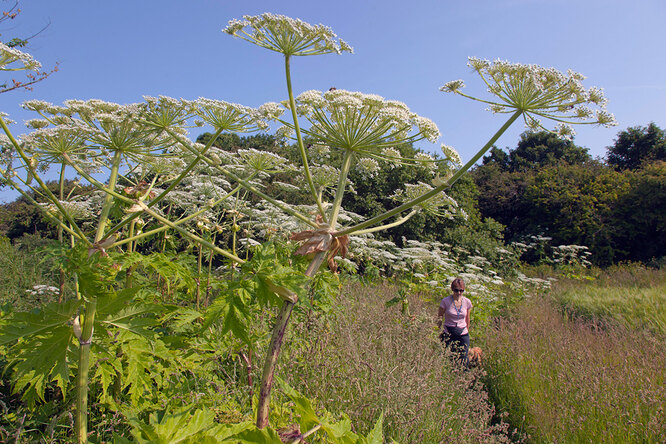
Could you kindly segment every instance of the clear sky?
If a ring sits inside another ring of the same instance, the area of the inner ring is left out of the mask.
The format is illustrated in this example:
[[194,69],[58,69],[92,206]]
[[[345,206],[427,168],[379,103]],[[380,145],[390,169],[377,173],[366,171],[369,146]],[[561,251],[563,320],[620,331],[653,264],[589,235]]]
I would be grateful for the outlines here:
[[[577,126],[576,143],[589,149],[591,155],[603,157],[619,131],[653,121],[666,129],[666,26],[666,0],[340,0],[334,1],[298,0],[263,1],[201,0],[116,0],[112,1],[22,0],[20,17],[3,23],[0,40],[30,35],[48,24],[47,28],[30,42],[28,51],[48,69],[59,62],[59,71],[28,92],[16,91],[0,95],[0,109],[18,122],[13,131],[23,133],[23,121],[36,116],[21,109],[19,103],[32,98],[59,104],[68,99],[100,99],[124,104],[141,101],[143,95],[161,95],[189,99],[205,97],[255,106],[286,98],[282,56],[220,32],[230,19],[270,12],[300,18],[309,23],[326,25],[354,47],[354,54],[314,56],[294,59],[292,66],[295,93],[311,89],[327,90],[331,87],[373,93],[405,102],[412,110],[435,121],[443,135],[440,141],[456,148],[464,161],[470,158],[503,123],[504,116],[486,112],[483,105],[438,90],[448,80],[464,79],[470,92],[483,92],[479,81],[466,65],[468,56],[542,65],[563,70],[570,68],[587,76],[585,85],[602,87],[609,99],[608,109],[620,123],[616,128]],[[501,147],[514,147],[524,127],[518,123],[496,143]],[[418,147],[437,153],[439,145],[424,144]],[[0,0],[3,11],[15,1]],[[11,195],[0,190],[0,202]]]

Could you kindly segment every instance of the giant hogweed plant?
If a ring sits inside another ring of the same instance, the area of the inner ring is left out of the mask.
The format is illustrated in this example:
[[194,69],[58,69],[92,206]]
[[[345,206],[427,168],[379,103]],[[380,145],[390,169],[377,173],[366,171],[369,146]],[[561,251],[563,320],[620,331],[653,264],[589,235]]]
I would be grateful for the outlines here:
[[[455,151],[444,144],[439,176],[430,183],[413,184],[395,196],[401,204],[380,215],[344,226],[341,218],[343,195],[349,191],[349,170],[355,162],[372,167],[374,161],[387,161],[417,164],[434,160],[424,159],[413,161],[399,158],[395,145],[423,140],[436,142],[440,132],[432,121],[414,113],[403,103],[370,94],[340,90],[307,91],[297,96],[293,94],[290,63],[292,57],[353,51],[328,28],[277,15],[265,14],[231,21],[225,32],[283,55],[288,99],[281,103],[268,103],[256,109],[209,99],[192,101],[148,97],[145,103],[125,106],[98,101],[68,101],[61,107],[33,100],[24,104],[42,117],[28,123],[36,130],[19,141],[13,135],[5,118],[0,117],[0,123],[5,133],[2,142],[6,163],[2,170],[3,180],[45,210],[45,214],[74,242],[83,245],[93,263],[95,255],[105,256],[108,250],[124,246],[129,252],[140,239],[170,230],[240,265],[247,261],[186,229],[188,223],[236,196],[242,188],[269,203],[311,229],[296,232],[291,238],[303,243],[295,253],[312,257],[302,277],[313,277],[325,260],[332,266],[334,257],[348,252],[350,236],[366,234],[398,226],[421,210],[440,214],[451,202],[443,193],[475,163],[515,121],[522,117],[529,127],[542,127],[541,118],[558,122],[557,132],[571,136],[570,123],[614,124],[612,116],[605,112],[605,100],[600,89],[584,89],[581,74],[527,65],[470,59],[469,63],[486,84],[493,99],[476,98],[463,93],[463,81],[449,82],[441,89],[489,104],[491,112],[511,114],[508,119],[464,166]],[[215,152],[211,143],[223,132],[241,132],[264,128],[269,120],[281,123],[278,134],[294,136],[300,156],[300,168],[316,211],[313,216],[266,193],[261,181],[285,161],[275,154],[255,151],[240,153],[231,160]],[[269,404],[275,368],[290,315],[302,291],[303,279],[297,279],[285,264],[284,279],[275,278],[270,270],[262,274],[260,290],[282,304],[264,363],[256,422],[259,431],[268,425]],[[78,305],[60,319],[70,324],[79,346],[77,426],[80,443],[86,440],[87,369],[99,294],[82,288],[77,293]],[[42,178],[44,170],[58,164],[63,178],[69,169],[102,192],[94,235],[88,235],[72,211],[76,204],[50,192]],[[161,207],[201,163],[229,186],[195,211],[175,217]],[[342,154],[340,164],[328,166],[335,175],[334,184],[321,182],[302,139],[304,135]],[[186,136],[188,128],[204,123],[214,127],[215,133],[206,146],[192,143]],[[10,54],[3,47],[3,66],[18,64],[20,69],[32,69],[27,56]],[[156,228],[137,231],[137,224],[149,218]],[[47,205],[39,204],[27,191],[34,191]],[[108,174],[100,180],[99,171]]]
[[[288,97],[282,106],[270,105],[277,120],[283,124],[286,132],[293,131],[300,151],[303,170],[318,210],[313,229],[294,234],[293,239],[304,242],[296,253],[314,255],[305,275],[314,276],[324,259],[347,252],[349,236],[383,230],[403,223],[419,210],[433,210],[442,205],[442,194],[476,162],[516,120],[522,117],[529,127],[542,127],[541,118],[558,122],[557,131],[566,137],[572,134],[570,124],[584,122],[606,125],[614,124],[614,118],[604,110],[606,102],[600,89],[582,87],[583,76],[570,70],[567,74],[533,65],[514,64],[501,61],[491,62],[470,57],[469,64],[480,76],[495,99],[476,98],[461,92],[465,84],[459,80],[447,83],[442,89],[486,103],[494,113],[509,113],[510,117],[466,165],[457,166],[458,155],[450,148],[443,144],[444,161],[450,164],[450,171],[445,178],[439,178],[431,184],[423,184],[407,193],[403,202],[394,209],[351,226],[339,227],[338,222],[343,196],[347,189],[348,171],[355,159],[372,159],[392,157],[389,150],[397,144],[426,139],[434,143],[439,137],[439,131],[433,122],[410,111],[405,104],[375,95],[340,90],[308,91],[294,97],[289,64],[292,57],[347,52],[352,52],[351,47],[326,27],[312,25],[283,16],[264,14],[231,21],[224,32],[283,55]],[[323,201],[312,179],[310,164],[303,141],[303,134],[343,153],[333,200],[329,203]],[[256,426],[262,428],[267,426],[271,384],[281,344],[291,311],[296,301],[285,300],[276,323],[263,373]],[[291,113],[291,121],[281,120],[283,107]],[[305,222],[306,215],[293,214]],[[301,128],[301,121],[306,121],[309,126]]]
[[[244,132],[266,127],[258,110],[203,98],[193,102],[163,98],[147,98],[145,103],[124,106],[107,102],[70,100],[61,107],[34,100],[23,105],[41,116],[27,123],[34,131],[17,141],[3,119],[3,180],[40,208],[59,227],[61,235],[67,232],[72,249],[67,254],[67,271],[77,279],[76,298],[44,307],[35,314],[14,313],[3,317],[1,342],[15,358],[10,362],[16,390],[30,406],[44,399],[47,383],[55,382],[66,401],[72,371],[76,380],[76,433],[78,442],[86,442],[89,387],[92,382],[102,388],[96,400],[117,410],[119,395],[128,395],[134,410],[159,405],[146,400],[154,380],[163,380],[160,374],[175,368],[187,368],[153,332],[161,325],[153,315],[170,311],[165,305],[145,304],[147,285],[141,285],[137,267],[157,269],[158,280],[173,281],[179,274],[187,284],[187,274],[159,258],[138,257],[134,252],[141,241],[171,231],[199,247],[199,282],[201,278],[202,246],[210,250],[209,269],[214,252],[240,266],[248,262],[235,253],[237,227],[235,215],[230,230],[234,239],[231,252],[216,246],[210,223],[216,208],[232,202],[236,214],[241,188],[212,173],[204,181],[200,163],[204,155],[217,170],[253,191],[264,187],[262,181],[284,165],[286,160],[272,153],[241,149],[234,157],[211,146],[217,136],[225,131]],[[276,293],[292,298],[296,295],[279,284],[282,279],[301,289],[301,282],[293,282],[294,269],[278,265],[255,250],[254,260],[240,271],[240,277],[223,288],[227,296],[219,299],[208,312],[203,327],[223,318],[223,333],[230,331],[246,342],[252,342],[241,316],[247,312],[254,292],[262,301],[274,301]],[[98,188],[97,197],[88,199],[60,194],[51,193],[42,176],[56,165],[63,183],[67,170],[74,170],[80,179]],[[207,145],[194,144],[184,137],[188,126],[200,126],[199,120],[214,126],[216,133]],[[188,204],[181,199],[185,193],[195,197]],[[125,276],[124,284],[117,282],[121,268]],[[248,428],[236,427],[233,436]],[[339,436],[353,436],[348,430]],[[216,224],[215,232],[225,228]],[[94,374],[88,374],[94,362]]]

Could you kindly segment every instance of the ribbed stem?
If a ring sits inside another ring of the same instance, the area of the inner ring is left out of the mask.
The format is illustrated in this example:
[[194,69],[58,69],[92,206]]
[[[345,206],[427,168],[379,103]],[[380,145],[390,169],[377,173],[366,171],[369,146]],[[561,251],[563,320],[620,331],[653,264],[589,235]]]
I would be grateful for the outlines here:
[[[112,205],[113,205],[113,196],[110,194],[106,194],[99,221],[95,238],[95,242],[100,241],[103,237],[106,226]],[[121,151],[116,151],[112,160],[111,173],[109,179],[108,190],[114,191],[117,182],[121,158]]]
[[347,177],[350,169],[353,156],[353,151],[346,150],[343,158],[343,162],[340,173],[335,197],[331,214],[329,221],[329,225],[333,231],[334,230],[342,203],[342,201],[347,183]]
[[[262,429],[268,425],[268,421],[270,402],[270,398],[274,376],[275,369],[286,329],[290,318],[291,313],[295,304],[291,301],[285,300],[278,315],[265,360],[263,369],[257,414],[256,427]],[[311,277],[316,273],[329,252],[319,252],[314,257],[305,273],[306,276]]]
[[96,312],[96,301],[91,301],[85,303],[85,311],[80,340],[79,356],[77,380],[76,424],[77,444],[83,444],[87,443],[88,389],[88,383],[90,352],[90,348],[92,339],[94,320]]
[[285,54],[285,69],[290,108],[294,124],[294,128],[297,139],[297,143],[300,153],[304,169],[304,173],[311,193],[316,202],[319,213],[323,219],[325,217],[325,212],[321,201],[310,172],[307,153],[305,149],[300,128],[298,121],[295,102],[293,94],[290,70],[290,56]]

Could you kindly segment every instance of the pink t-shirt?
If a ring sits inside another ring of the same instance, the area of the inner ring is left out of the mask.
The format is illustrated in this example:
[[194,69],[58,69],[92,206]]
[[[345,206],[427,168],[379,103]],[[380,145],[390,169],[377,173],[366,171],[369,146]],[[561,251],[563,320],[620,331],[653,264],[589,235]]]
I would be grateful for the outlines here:
[[447,296],[441,300],[440,306],[444,311],[444,326],[464,328],[462,335],[469,333],[468,332],[466,321],[466,315],[473,306],[470,300],[462,295],[461,299],[462,303],[460,309],[457,310],[454,304],[452,296]]

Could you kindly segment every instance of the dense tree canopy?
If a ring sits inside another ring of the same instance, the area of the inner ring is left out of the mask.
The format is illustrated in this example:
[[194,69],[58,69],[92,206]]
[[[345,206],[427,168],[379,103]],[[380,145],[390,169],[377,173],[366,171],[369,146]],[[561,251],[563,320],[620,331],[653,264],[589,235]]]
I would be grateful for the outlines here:
[[608,152],[607,160],[608,164],[619,170],[630,169],[636,169],[647,163],[658,160],[666,161],[666,132],[652,122],[647,127],[639,126],[631,127],[619,133],[618,134],[613,145],[607,148]]
[[538,132],[524,132],[520,137],[517,147],[507,153],[495,147],[492,148],[489,156],[485,156],[483,160],[484,165],[494,162],[500,169],[513,172],[540,168],[544,166],[557,164],[563,162],[570,164],[581,164],[591,159],[586,148],[576,146],[572,140],[565,140],[552,133],[545,131]]
[[665,232],[666,185],[663,160],[664,132],[653,124],[647,126],[630,128],[619,134],[614,147],[609,148],[608,165],[598,160],[592,160],[585,149],[578,147],[571,141],[563,141],[547,133],[524,133],[515,149],[503,150],[493,148],[482,164],[472,172],[479,191],[479,207],[482,217],[492,218],[505,226],[505,240],[510,241],[521,241],[535,235],[551,236],[553,245],[568,244],[585,245],[591,249],[594,263],[605,265],[624,260],[649,261],[666,255]]

